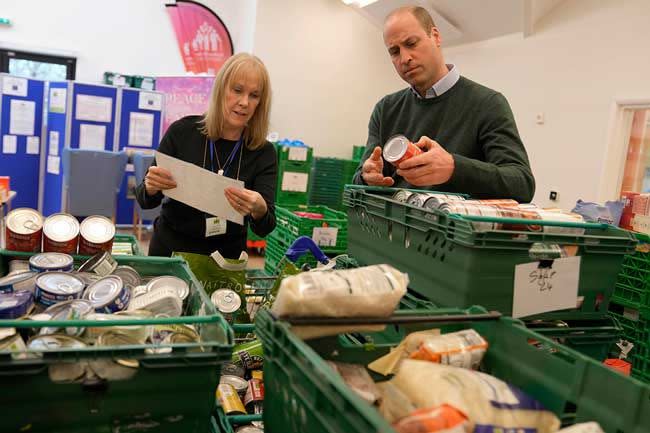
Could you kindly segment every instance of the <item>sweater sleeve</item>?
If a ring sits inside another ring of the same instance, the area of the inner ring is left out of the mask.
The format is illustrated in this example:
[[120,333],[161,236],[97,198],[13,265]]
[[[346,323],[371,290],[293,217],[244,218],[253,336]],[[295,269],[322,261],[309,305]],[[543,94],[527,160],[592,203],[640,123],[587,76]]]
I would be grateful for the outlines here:
[[251,216],[250,221],[251,230],[259,236],[264,237],[273,231],[276,225],[275,210],[275,191],[277,183],[277,174],[278,170],[276,153],[273,144],[266,142],[262,151],[263,153],[261,159],[260,171],[256,174],[253,183],[252,189],[260,194],[266,202],[267,208],[267,213],[260,219],[256,221]]
[[481,108],[482,120],[479,125],[477,141],[485,156],[485,161],[480,161],[456,154],[452,154],[455,164],[455,169],[450,180],[444,185],[450,189],[467,193],[476,198],[511,198],[523,203],[531,201],[535,190],[535,181],[529,163],[527,154],[518,132],[512,111],[505,97],[498,92],[486,99]]
[[[160,205],[164,196],[161,190],[153,195],[148,195],[146,191],[143,178],[143,180],[135,189],[135,197],[142,209],[151,209]],[[161,141],[157,151],[172,156],[176,156],[174,141],[175,131],[175,124],[172,124],[167,131]],[[155,166],[156,164],[155,158],[150,166]]]

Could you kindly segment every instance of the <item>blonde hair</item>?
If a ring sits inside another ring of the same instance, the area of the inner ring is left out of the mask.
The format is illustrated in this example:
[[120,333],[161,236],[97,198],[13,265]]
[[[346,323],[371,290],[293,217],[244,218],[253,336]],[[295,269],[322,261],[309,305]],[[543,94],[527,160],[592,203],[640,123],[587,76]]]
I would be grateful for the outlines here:
[[211,139],[221,138],[224,130],[225,104],[225,96],[227,88],[232,85],[233,81],[243,75],[252,73],[257,74],[260,82],[260,100],[253,115],[244,129],[243,135],[247,148],[254,151],[264,145],[268,133],[271,99],[271,92],[269,75],[263,63],[258,57],[245,53],[239,53],[229,58],[224,64],[217,74],[212,89],[208,109],[200,122],[200,131]]

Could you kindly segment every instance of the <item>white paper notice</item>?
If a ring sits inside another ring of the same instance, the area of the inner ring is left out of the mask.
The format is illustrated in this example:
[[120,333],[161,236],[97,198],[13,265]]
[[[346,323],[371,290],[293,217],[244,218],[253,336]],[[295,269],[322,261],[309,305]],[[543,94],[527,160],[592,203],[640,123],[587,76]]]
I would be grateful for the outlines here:
[[102,125],[86,124],[81,124],[80,128],[79,149],[96,150],[105,150],[106,126]]
[[65,113],[66,109],[67,89],[63,88],[51,88],[49,95],[49,111],[56,113]]
[[316,244],[320,246],[331,247],[335,247],[337,240],[338,228],[332,227],[314,227],[313,229],[312,238]]
[[515,274],[513,304],[513,318],[525,317],[546,312],[572,308],[576,308],[581,260],[580,256],[552,260],[550,267],[540,267],[540,262],[533,262],[515,266]]
[[149,92],[140,92],[139,94],[138,109],[148,110],[161,111],[162,107],[163,95],[161,94]]
[[26,144],[26,153],[29,154],[39,154],[40,152],[40,138],[36,136],[29,136],[31,137],[27,137]]
[[59,132],[57,131],[50,131],[49,136],[49,155],[56,156],[60,155],[59,154]]
[[35,101],[12,99],[10,103],[10,134],[23,135],[34,135],[35,119]]
[[162,192],[167,196],[214,216],[221,217],[238,224],[243,224],[243,217],[231,207],[223,194],[226,187],[244,188],[244,182],[225,177],[199,167],[195,165],[169,156],[156,151],[156,161],[157,165],[170,171],[178,187]]
[[54,156],[48,156],[47,163],[47,173],[56,174],[56,175],[60,174],[60,157]]
[[12,135],[4,135],[3,138],[3,145],[2,147],[3,153],[8,154],[16,154],[17,152],[17,137]]
[[27,97],[28,87],[28,83],[27,79],[23,78],[4,76],[2,78],[3,84],[3,88],[2,93],[8,95]]
[[290,146],[289,149],[288,155],[288,159],[292,161],[306,161],[308,156],[308,148],[306,147],[302,147]]
[[153,141],[154,115],[150,113],[144,113],[132,112],[129,119],[128,142],[129,146],[153,147]]
[[111,122],[112,118],[112,99],[107,97],[102,97],[78,94],[76,98],[76,119],[81,120],[104,122]]
[[281,188],[282,191],[303,192],[307,192],[307,189],[309,177],[308,173],[285,172],[282,179]]

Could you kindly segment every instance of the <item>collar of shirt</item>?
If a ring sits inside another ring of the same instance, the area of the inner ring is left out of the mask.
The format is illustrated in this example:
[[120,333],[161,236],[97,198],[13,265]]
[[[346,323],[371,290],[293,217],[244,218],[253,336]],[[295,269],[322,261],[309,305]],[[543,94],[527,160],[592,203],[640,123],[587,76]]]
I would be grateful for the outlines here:
[[440,96],[441,95],[453,87],[458,81],[460,77],[460,74],[457,67],[452,64],[447,64],[448,73],[431,87],[432,88],[427,89],[426,93],[424,97],[421,96],[415,88],[411,87],[411,91],[420,99],[428,99]]

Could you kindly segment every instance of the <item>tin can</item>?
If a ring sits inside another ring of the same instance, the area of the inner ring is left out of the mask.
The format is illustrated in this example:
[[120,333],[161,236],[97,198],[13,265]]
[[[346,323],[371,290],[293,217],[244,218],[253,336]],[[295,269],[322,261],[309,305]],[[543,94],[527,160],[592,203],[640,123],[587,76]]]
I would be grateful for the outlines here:
[[245,374],[245,370],[241,366],[231,362],[226,362],[228,363],[223,364],[221,370],[222,375],[227,375],[236,376],[242,378],[244,378]]
[[19,273],[29,271],[29,261],[27,260],[18,260],[14,259],[9,261],[9,274]]
[[[538,214],[542,220],[580,223],[584,223],[584,219],[581,215],[551,212],[547,212],[539,209]],[[544,233],[552,234],[573,235],[585,235],[585,229],[578,227],[546,226],[542,226]]]
[[151,333],[151,338],[152,342],[157,343],[164,342],[167,337],[172,334],[180,335],[184,335],[188,337],[187,340],[190,342],[198,342],[200,339],[199,335],[191,325],[179,324],[160,324],[158,325],[153,325]]
[[112,274],[120,277],[123,281],[124,285],[132,289],[141,284],[141,277],[139,273],[133,268],[125,265],[121,265],[116,267]]
[[262,381],[258,379],[249,379],[247,390],[243,401],[246,410],[248,414],[258,414],[262,413],[263,409],[264,391],[264,385]]
[[230,415],[238,414],[245,415],[246,411],[244,406],[236,390],[231,384],[225,383],[219,383],[217,390],[217,397],[225,414]]
[[114,238],[116,230],[114,225],[111,220],[103,216],[96,215],[87,217],[83,220],[80,226],[79,255],[94,255],[100,252],[111,252]]
[[10,293],[20,291],[27,291],[33,293],[35,289],[35,284],[37,273],[30,271],[6,275],[5,277],[0,278],[0,294],[5,293]]
[[424,201],[421,207],[428,209],[438,209],[444,204],[448,203],[465,202],[464,197],[455,195],[437,194],[432,193],[430,194],[425,194]]
[[105,313],[113,313],[125,310],[128,306],[131,294],[129,288],[124,285],[122,279],[116,275],[109,275],[99,280],[88,286],[84,293],[83,298],[89,301],[93,306],[96,312]]
[[104,277],[97,274],[89,272],[74,272],[73,274],[82,280],[86,286],[88,286],[95,282],[99,280]]
[[410,191],[406,190],[398,190],[393,194],[392,199],[399,202],[403,203],[407,203],[409,197],[414,193]]
[[179,297],[176,289],[169,287],[163,287],[136,297],[132,298],[128,306],[128,310],[145,310],[150,311],[155,314],[164,314],[169,317],[177,317],[181,315],[183,305],[182,301]]
[[239,427],[235,429],[234,433],[264,433],[264,431],[262,428],[255,425],[257,423],[253,422],[252,425],[248,425]]
[[78,272],[87,272],[94,273],[103,277],[110,275],[117,267],[117,263],[113,257],[107,252],[99,252],[93,256],[85,262],[79,267]]
[[39,272],[39,273],[52,271],[67,272],[72,271],[74,262],[73,257],[68,254],[53,252],[47,252],[34,255],[29,260],[29,266],[31,271]]
[[428,197],[428,194],[422,193],[412,193],[407,199],[406,203],[410,205],[411,205],[422,208],[424,205],[424,203]]
[[220,379],[220,383],[226,383],[232,385],[242,400],[246,396],[248,388],[248,381],[240,377],[232,375],[225,375],[223,373]]
[[[51,320],[77,320],[86,318],[93,310],[93,307],[91,303],[82,299],[73,299],[75,300],[60,302],[49,307],[42,313],[49,316]],[[65,328],[65,334],[79,337],[84,332],[85,328],[81,327],[78,328],[72,327]],[[50,327],[45,327],[40,330],[39,334],[42,335],[54,334],[59,332],[60,328]]]
[[77,253],[79,239],[80,225],[78,221],[74,216],[64,213],[55,213],[46,218],[43,227],[43,252],[55,252],[69,254],[73,255]]
[[[537,211],[529,210],[522,210],[515,208],[499,208],[498,211],[500,217],[505,218],[510,218],[534,220],[538,220],[543,219]],[[502,225],[502,229],[516,231],[532,231],[537,232],[542,231],[542,226],[531,224],[513,224],[507,223]]]
[[[33,337],[27,342],[27,349],[40,352],[58,351],[61,349],[82,349],[88,346],[83,341],[77,338],[62,334],[55,334],[51,335],[41,335]],[[85,363],[79,362],[62,362],[49,365],[48,372],[49,378],[52,382],[61,383],[66,383],[75,382],[83,379],[86,374],[86,367]],[[42,356],[42,352],[35,355]]]
[[181,301],[185,300],[189,294],[189,287],[187,283],[183,280],[177,277],[171,276],[161,276],[152,279],[146,284],[147,292],[151,293],[151,292],[165,288],[170,288],[176,291],[177,294]]
[[139,285],[132,288],[132,298],[134,298],[145,294],[148,293],[146,285]]
[[11,293],[4,293],[0,294],[0,319],[14,319],[22,317],[28,314],[34,305],[34,297],[32,293],[27,291],[18,291]]
[[423,152],[420,148],[410,141],[403,135],[399,134],[388,139],[383,149],[383,156],[386,161],[396,166],[414,156],[422,154]]
[[[500,215],[497,208],[482,205],[468,204],[461,202],[456,202],[452,203],[448,203],[440,207],[441,211],[452,214],[479,216],[498,218]],[[501,225],[496,222],[490,222],[472,221],[472,225],[476,230],[483,231],[489,231],[501,229]]]
[[516,201],[511,199],[487,199],[485,200],[467,200],[466,203],[470,204],[474,204],[492,206],[502,208],[518,208],[520,204]]
[[[141,344],[138,341],[128,334],[116,330],[112,330],[104,333],[99,336],[96,341],[96,346],[136,346]],[[139,368],[139,362],[135,359],[115,359],[116,363],[122,366],[132,368]]]
[[242,303],[240,296],[235,291],[228,289],[219,289],[211,294],[211,300],[220,313],[223,315],[226,321],[233,324],[234,315],[240,308]]
[[[86,331],[86,337],[90,339],[95,339],[101,335],[109,331],[117,331],[132,338],[140,343],[144,343],[151,334],[151,326],[147,325],[117,325],[113,326],[106,326],[88,327]],[[144,317],[151,317],[151,313],[142,311],[127,312],[123,311],[114,314],[98,313],[92,311],[86,318],[93,321],[116,320],[127,320],[138,319]]]
[[14,356],[19,359],[28,357],[24,353],[27,348],[23,339],[20,334],[15,333],[7,337],[0,339],[0,352],[15,352]]
[[81,280],[72,274],[61,272],[48,272],[39,275],[36,279],[36,286],[35,297],[37,303],[47,307],[59,302],[80,298],[85,286]]
[[77,338],[61,334],[56,334],[52,335],[45,335],[32,337],[27,344],[28,350],[46,351],[57,350],[63,348],[83,348],[87,346],[83,341]]
[[251,372],[251,378],[256,379],[263,381],[263,371],[261,370],[254,370],[252,371]]
[[235,346],[233,349],[232,362],[243,367],[244,369],[249,370],[260,369],[263,364],[263,350],[261,340],[253,340],[253,341]]
[[40,252],[42,235],[43,219],[42,215],[36,210],[27,208],[17,208],[8,213],[5,219],[6,227],[5,234],[6,249],[11,251],[34,252]]

